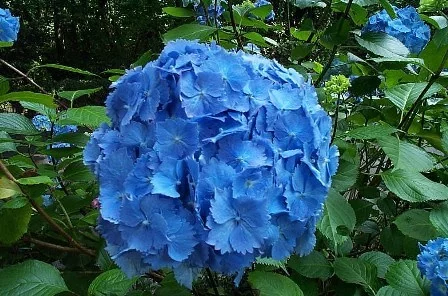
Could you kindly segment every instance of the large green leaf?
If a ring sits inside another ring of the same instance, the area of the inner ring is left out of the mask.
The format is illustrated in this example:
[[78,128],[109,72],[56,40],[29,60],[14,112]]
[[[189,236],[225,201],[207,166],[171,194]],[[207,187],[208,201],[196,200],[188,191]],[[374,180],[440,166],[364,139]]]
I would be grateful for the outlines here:
[[436,160],[426,152],[426,151],[419,147],[410,143],[401,140],[395,137],[388,136],[377,139],[378,143],[386,154],[392,161],[395,168],[411,171],[422,172],[431,170],[434,166]]
[[59,96],[68,100],[72,102],[78,98],[85,95],[91,96],[90,95],[99,91],[102,90],[102,87],[97,87],[99,88],[87,89],[72,91],[62,91],[58,93]]
[[284,295],[293,296],[303,296],[304,294],[294,281],[287,277],[276,273],[270,272],[254,271],[249,273],[248,280],[252,287],[260,292],[260,296],[286,296]]
[[61,117],[60,121],[57,123],[64,124],[69,124],[84,125],[95,128],[99,126],[103,123],[109,123],[110,119],[107,116],[105,107],[99,106],[84,106],[86,107],[75,108],[71,108],[66,111]]
[[375,287],[377,286],[377,278],[376,280],[377,271],[375,265],[357,258],[349,258],[343,257],[341,258],[336,258],[333,265],[334,267],[335,273],[339,278],[345,282],[350,283],[362,285],[370,291],[375,291]]
[[5,177],[0,177],[0,200],[3,199],[13,197],[17,195],[21,194],[21,190],[16,183],[11,181]]
[[341,44],[347,41],[349,36],[350,26],[350,21],[341,17],[337,22],[333,24],[325,30],[319,41],[322,45],[330,49],[337,45]]
[[376,294],[376,296],[405,296],[407,295],[395,289],[390,286],[383,286]]
[[94,279],[90,285],[88,289],[88,296],[100,296],[107,295],[124,296],[131,288],[137,279],[137,277],[132,278],[128,278],[120,269],[112,269],[104,272]]
[[346,136],[356,139],[366,140],[370,139],[374,139],[382,137],[386,136],[384,135],[389,135],[397,131],[397,129],[389,125],[385,124],[379,124],[377,125],[371,125],[354,129],[347,132]]
[[0,131],[0,153],[9,152],[16,152],[17,150],[17,148],[13,140],[9,135],[9,134],[4,131]]
[[439,205],[430,212],[430,214],[429,218],[432,224],[437,230],[440,235],[444,237],[448,237],[448,202],[447,204],[446,202]]
[[433,238],[437,235],[436,230],[431,223],[429,218],[430,212],[420,209],[410,209],[397,217],[394,222],[398,228],[403,234],[421,241],[426,241]]
[[68,289],[58,270],[50,264],[35,260],[29,260],[22,263],[5,268],[0,271],[0,290],[2,295],[7,296],[29,295],[36,296],[52,296],[69,290]]
[[411,202],[422,202],[432,200],[448,200],[448,187],[442,184],[434,182],[428,179],[421,174],[417,172],[408,171],[400,169],[395,170],[390,170],[380,174],[388,189],[404,200]]
[[[322,218],[318,224],[318,228],[321,232],[324,235],[336,244],[340,244],[348,239],[348,234],[354,229],[356,222],[356,217],[354,211],[348,202],[339,193],[332,189],[331,188],[329,194],[324,206],[324,210]],[[348,232],[343,235],[338,233],[338,229],[340,229],[343,228]]]
[[[15,242],[21,238],[23,234],[27,232],[28,226],[31,216],[32,211],[30,205],[26,203],[15,204],[16,200],[21,201],[20,197],[17,197],[5,204],[3,206],[0,210],[0,242],[4,244],[11,244]],[[1,275],[0,280],[1,281]]]
[[408,296],[423,296],[428,295],[429,285],[429,281],[422,278],[420,273],[417,267],[416,261],[408,260],[401,260],[397,262],[392,264],[391,264],[387,273],[386,274],[386,279],[390,286],[398,291],[403,293]]
[[341,192],[346,190],[355,184],[359,171],[360,158],[355,149],[353,154],[351,150],[346,150],[342,155],[339,161],[339,165],[337,173],[332,180],[332,187],[337,191]]
[[24,116],[20,114],[12,113],[0,113],[0,130],[10,133],[14,134],[33,135],[40,133],[34,126],[30,120]]
[[371,251],[369,252],[363,253],[359,258],[376,266],[377,270],[377,276],[380,278],[384,278],[387,271],[390,265],[396,261],[390,256],[382,252],[376,251]]
[[[418,57],[424,59],[426,66],[434,72],[438,70],[441,64],[445,53],[448,49],[448,26],[440,30],[436,30],[432,38],[429,43],[428,43]],[[444,66],[448,65],[448,61],[447,60]]]
[[34,176],[36,177],[31,177],[21,178],[17,180],[17,184],[18,183],[22,185],[28,185],[47,184],[53,184],[53,181],[47,176]]
[[190,291],[186,288],[185,287],[180,285],[175,278],[173,273],[172,272],[168,274],[164,277],[164,278],[160,284],[160,286],[155,292],[155,296],[162,296],[173,295],[180,296],[190,296],[192,295]]
[[51,108],[38,103],[26,102],[20,102],[23,108],[35,111],[50,118],[50,120],[53,120],[53,122],[56,118],[56,110],[55,108]]
[[90,170],[87,166],[85,166],[82,160],[81,160],[70,163],[67,167],[66,167],[63,173],[63,177],[64,179],[69,181],[86,182],[94,180],[94,177]]
[[195,16],[195,12],[192,10],[187,8],[177,7],[165,7],[161,10],[164,12],[169,15],[176,17],[190,17]]
[[169,31],[163,35],[163,39],[165,43],[177,39],[182,39],[193,40],[197,39],[201,40],[205,40],[211,35],[216,32],[217,29],[214,27],[196,24],[186,24],[175,28]]
[[7,101],[18,101],[27,102],[38,103],[51,108],[56,107],[55,103],[53,101],[53,97],[49,95],[27,91],[24,91],[20,92],[13,92],[5,94],[0,96],[0,103]]
[[[393,87],[385,91],[385,96],[401,110],[403,111],[406,107],[411,105],[415,102],[427,85],[427,82],[422,82],[420,83],[411,83],[401,84]],[[436,83],[431,85],[427,92],[425,93],[424,98],[429,97],[441,90],[442,86]]]
[[323,254],[317,251],[312,251],[310,254],[304,257],[300,257],[294,254],[288,261],[288,266],[293,269],[300,274],[306,277],[311,278],[319,278],[323,280],[327,279],[332,275],[333,271],[332,265],[330,263]]
[[399,57],[397,58],[406,57],[409,55],[409,51],[404,44],[397,39],[385,33],[367,33],[362,35],[362,37],[356,36],[355,37],[357,41],[360,45],[376,55],[389,58],[392,58]]

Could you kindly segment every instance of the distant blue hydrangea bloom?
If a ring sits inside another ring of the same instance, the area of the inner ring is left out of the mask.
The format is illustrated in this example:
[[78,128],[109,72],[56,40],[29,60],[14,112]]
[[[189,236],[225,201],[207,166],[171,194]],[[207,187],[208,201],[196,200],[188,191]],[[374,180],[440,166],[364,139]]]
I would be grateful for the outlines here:
[[434,240],[430,240],[426,245],[420,245],[420,253],[417,257],[417,265],[423,275],[431,281],[431,296],[443,296],[448,295],[448,282],[447,284],[448,277],[448,238],[439,238]]
[[[254,4],[255,7],[259,7],[272,4],[270,3],[272,2],[265,0],[256,0],[256,2]],[[265,21],[269,22],[274,20],[275,16],[275,14],[273,10],[271,10],[269,14],[266,16]]]
[[[32,122],[33,124],[36,128],[37,129],[41,131],[51,132],[52,130],[52,124],[48,116],[44,115],[37,115],[32,118]],[[73,125],[65,125],[63,126],[55,124],[53,126],[53,136],[55,136],[68,133],[76,132],[77,130],[77,126]],[[53,148],[59,148],[68,147],[71,145],[67,143],[55,143],[50,146]]]
[[336,146],[330,146],[331,119],[319,105],[314,87],[299,74],[259,55],[227,51],[215,44],[206,45],[191,41],[180,40],[168,43],[157,60],[130,70],[112,85],[113,90],[106,100],[107,111],[112,123],[110,127],[105,124],[93,133],[84,153],[84,161],[99,178],[100,192],[100,212],[99,231],[107,242],[107,249],[115,262],[129,275],[141,274],[150,269],[173,268],[177,281],[189,287],[205,266],[223,274],[237,274],[235,281],[239,281],[245,270],[259,257],[270,257],[281,261],[294,253],[305,256],[315,247],[315,227],[338,164],[338,152]]
[[20,24],[19,19],[20,18],[12,16],[9,9],[1,9],[0,7],[0,41],[3,42],[13,42],[17,40],[17,36],[20,28]]
[[385,9],[371,16],[368,22],[362,30],[363,33],[370,32],[384,32],[400,40],[409,50],[412,54],[418,54],[423,49],[430,39],[430,27],[422,21],[419,15],[414,7],[410,6],[403,8],[393,8],[397,15],[397,18],[391,19]]
[[[197,20],[199,24],[203,25],[207,25],[207,16],[209,21],[212,26],[216,25],[221,26],[221,23],[219,19],[222,14],[224,13],[225,9],[220,5],[219,4],[215,6],[212,2],[207,8],[207,14],[205,13],[204,8],[201,3],[196,3],[194,6],[197,16]],[[220,2],[222,1],[217,1]]]

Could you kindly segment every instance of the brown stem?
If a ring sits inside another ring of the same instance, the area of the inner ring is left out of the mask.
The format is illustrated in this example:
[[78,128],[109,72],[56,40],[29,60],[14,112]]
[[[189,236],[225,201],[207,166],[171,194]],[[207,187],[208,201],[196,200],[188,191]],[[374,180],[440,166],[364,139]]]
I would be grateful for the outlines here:
[[50,243],[36,239],[29,237],[25,237],[22,239],[26,242],[29,242],[34,244],[37,245],[51,249],[52,249],[64,252],[79,253],[80,251],[79,249],[75,248],[58,245]]
[[[80,250],[81,252],[91,256],[96,256],[95,251],[87,248],[83,246],[75,240],[61,227],[54,221],[52,217],[48,215],[45,210],[30,197],[26,196],[31,205],[35,208],[38,213],[58,232],[67,239],[68,242],[76,248]],[[20,187],[21,185],[17,181],[17,180],[11,173],[2,161],[0,159],[0,169],[6,176],[10,180],[16,183]]]

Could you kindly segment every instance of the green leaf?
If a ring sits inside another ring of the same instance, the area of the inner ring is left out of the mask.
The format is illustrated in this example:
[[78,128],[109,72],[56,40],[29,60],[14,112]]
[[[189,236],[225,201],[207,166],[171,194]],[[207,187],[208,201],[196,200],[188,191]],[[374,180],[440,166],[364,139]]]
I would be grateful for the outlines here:
[[[434,72],[438,70],[443,60],[444,54],[448,49],[448,27],[447,27],[440,30],[436,30],[432,38],[419,55],[419,59],[420,58],[424,59],[426,66]],[[445,68],[448,63],[448,61],[444,66]]]
[[53,97],[49,95],[27,91],[23,91],[21,92],[13,92],[5,94],[0,96],[0,103],[8,101],[19,101],[37,103],[41,104],[48,107],[52,108],[56,107],[56,105],[53,101]]
[[356,139],[365,140],[371,139],[375,139],[389,135],[397,131],[397,129],[387,124],[379,124],[377,125],[372,125],[361,127],[351,130],[347,133],[346,132],[346,136]]
[[130,290],[132,286],[138,278],[136,277],[132,278],[128,278],[120,269],[112,269],[104,272],[94,279],[90,285],[88,289],[88,296],[100,296],[107,295],[124,296]]
[[23,108],[35,111],[50,118],[50,120],[55,120],[56,118],[56,109],[54,108],[50,108],[38,103],[26,102],[20,102]]
[[28,185],[47,184],[53,184],[53,181],[47,176],[36,176],[34,177],[21,178],[16,181],[18,183],[22,185]]
[[448,200],[448,187],[442,184],[434,182],[428,179],[421,174],[417,172],[406,171],[401,169],[387,171],[381,174],[382,178],[388,189],[404,200],[411,202],[422,202],[432,200]]
[[[407,107],[411,105],[415,102],[427,85],[427,82],[420,83],[413,83],[401,84],[393,87],[389,89],[385,90],[385,96],[395,105],[402,111]],[[423,98],[429,97],[441,90],[442,86],[436,83],[431,86],[425,94]]]
[[157,55],[153,54],[151,50],[148,50],[139,57],[137,61],[134,62],[131,66],[131,68],[134,68],[140,66],[144,66],[153,59],[154,55],[155,56]]
[[394,223],[403,234],[412,238],[422,241],[427,241],[437,236],[436,230],[431,223],[429,218],[430,212],[420,209],[412,209],[405,212],[400,215],[395,219]]
[[433,209],[430,213],[430,217],[429,218],[432,224],[437,230],[440,235],[444,237],[448,237],[448,203],[441,203],[443,204],[439,204],[437,208]]
[[0,177],[0,200],[3,199],[13,197],[17,195],[22,193],[21,189],[17,186],[17,184],[11,181],[5,177]]
[[276,269],[282,269],[286,271],[285,261],[281,261],[266,257],[257,257],[256,259],[256,263],[259,264],[263,265],[270,266]]
[[190,17],[195,16],[195,12],[190,9],[179,7],[165,7],[161,10],[164,12],[169,15],[176,17]]
[[88,71],[83,70],[75,68],[68,66],[61,65],[57,64],[43,64],[45,65],[40,65],[33,68],[29,71],[32,71],[39,68],[50,68],[57,69],[69,72],[85,75],[90,76],[99,76],[95,74]]
[[11,266],[0,270],[0,290],[2,295],[9,296],[23,295],[44,296],[52,296],[69,290],[68,289],[58,270],[50,264],[35,260],[29,260],[22,263]]
[[9,152],[16,152],[17,150],[15,143],[14,143],[12,138],[9,135],[9,134],[3,131],[0,131],[0,141],[4,140],[6,142],[0,142],[0,153]]
[[84,106],[86,107],[74,108],[70,108],[60,117],[59,124],[67,124],[84,125],[95,128],[99,126],[103,123],[110,123],[110,119],[107,116],[105,107],[99,106]]
[[1,76],[0,77],[0,95],[6,94],[9,90],[10,88],[10,84],[8,78]]
[[163,39],[165,43],[177,39],[181,39],[194,40],[198,39],[202,41],[207,39],[211,35],[216,32],[216,28],[208,26],[196,24],[186,24],[175,28],[169,31],[163,35]]
[[291,0],[291,3],[295,6],[301,9],[311,7],[319,7],[323,8],[327,6],[325,2],[324,1],[314,0]]
[[349,36],[350,26],[350,21],[341,17],[337,22],[326,29],[323,34],[319,40],[320,43],[327,48],[331,49],[335,46],[346,42]]
[[395,19],[397,16],[393,8],[393,7],[388,0],[378,0],[378,1],[383,7],[386,11],[390,17],[391,19]]
[[335,273],[339,278],[345,282],[354,284],[358,284],[363,286],[369,290],[374,291],[377,284],[376,280],[377,271],[375,265],[357,258],[349,258],[344,257],[340,258],[336,258],[333,265],[334,267]]
[[376,296],[405,296],[407,295],[395,289],[390,286],[383,286],[376,294]]
[[312,43],[303,43],[298,45],[292,49],[291,53],[291,57],[293,60],[297,60],[302,59],[309,55],[311,52],[314,46]]
[[0,48],[12,47],[14,44],[13,42],[8,42],[0,41]]
[[8,133],[16,134],[29,135],[34,135],[40,133],[34,126],[30,120],[24,116],[20,114],[12,113],[0,113],[0,130],[4,131]]
[[74,132],[76,133],[71,133],[61,134],[54,137],[51,142],[54,143],[68,143],[82,148],[86,145],[90,138],[90,137],[85,134],[81,132]]
[[391,264],[387,273],[386,274],[386,279],[389,285],[393,288],[403,293],[408,296],[424,296],[429,294],[429,280],[423,279],[417,267],[416,261],[408,260],[401,260],[397,262],[392,264]]
[[62,175],[64,179],[70,181],[83,182],[87,182],[91,181],[95,179],[89,168],[84,165],[83,161],[79,160],[81,161],[76,161],[69,164],[65,169]]
[[354,229],[356,222],[356,217],[354,211],[348,202],[339,193],[332,189],[330,189],[328,197],[325,203],[322,217],[317,227],[321,232],[324,235],[336,244],[340,244],[347,240],[349,236],[344,236],[338,233],[338,228],[343,227],[350,232]]
[[390,265],[396,261],[390,256],[382,252],[376,251],[371,251],[369,252],[363,253],[359,258],[376,266],[377,270],[377,277],[381,278],[385,278],[385,275]]
[[97,87],[99,88],[88,89],[72,91],[63,91],[58,93],[59,96],[68,100],[72,102],[76,100],[76,99],[85,95],[91,96],[90,95],[99,91],[102,90],[102,87]]
[[390,136],[386,136],[378,139],[378,143],[386,154],[392,161],[395,168],[401,169],[409,171],[422,172],[431,170],[434,166],[436,160],[424,150],[416,145],[402,141],[395,137]]
[[259,290],[261,296],[303,296],[304,294],[294,281],[282,275],[276,273],[268,272],[254,271],[249,273],[248,280],[253,288]]
[[160,284],[161,285],[155,292],[155,296],[166,296],[170,295],[183,296],[190,296],[192,295],[190,291],[186,288],[180,285],[176,280],[173,273],[168,273],[164,278]]
[[379,56],[390,58],[397,58],[406,57],[409,55],[409,51],[404,44],[397,39],[385,33],[366,33],[361,37],[355,36],[356,41],[363,47],[373,53]]
[[271,4],[268,4],[257,7],[255,7],[249,10],[248,12],[249,12],[253,15],[263,20],[264,19],[270,14],[273,9],[273,7]]
[[250,32],[245,34],[242,36],[246,38],[249,40],[253,43],[257,45],[263,46],[267,46],[267,44],[262,35],[258,33],[254,32]]
[[[22,199],[15,198],[0,208],[0,242],[4,244],[11,244],[15,242],[21,238],[23,234],[27,232],[28,226],[31,216],[32,210],[30,205],[22,203],[16,206],[12,204],[8,206],[8,203],[14,203],[16,199],[20,202]],[[1,277],[2,272],[0,270],[0,291],[4,291],[1,287],[2,275]]]
[[333,178],[332,183],[332,188],[339,192],[344,191],[348,189],[355,184],[359,171],[360,159],[358,153],[353,157],[351,157],[350,161],[345,159],[342,156],[339,161],[339,165],[337,173]]
[[299,257],[298,255],[294,255],[289,259],[288,263],[288,267],[292,268],[297,272],[302,275],[309,278],[319,278],[323,280],[328,279],[333,274],[333,270],[332,266],[322,253],[313,250],[310,254],[304,257]]

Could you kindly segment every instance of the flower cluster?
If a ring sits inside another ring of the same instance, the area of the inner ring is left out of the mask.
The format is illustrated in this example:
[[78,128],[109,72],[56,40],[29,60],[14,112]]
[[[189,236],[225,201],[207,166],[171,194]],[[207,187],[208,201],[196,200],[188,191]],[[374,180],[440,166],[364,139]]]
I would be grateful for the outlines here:
[[105,124],[93,133],[84,153],[84,161],[98,175],[100,188],[100,213],[99,230],[107,242],[107,249],[115,262],[129,275],[141,274],[149,269],[172,268],[178,281],[188,287],[204,267],[225,274],[237,274],[236,283],[257,257],[270,257],[280,260],[287,258],[293,252],[303,255],[308,254],[315,245],[315,227],[338,163],[338,149],[330,144],[331,120],[317,102],[317,96],[314,87],[295,71],[258,55],[230,52],[214,44],[206,45],[190,41],[178,40],[167,45],[157,60],[129,71],[115,83],[106,103],[111,126]]
[[370,17],[368,22],[364,27],[362,31],[363,33],[370,32],[384,32],[398,39],[414,54],[418,54],[428,42],[430,38],[430,28],[421,20],[419,15],[414,7],[410,6],[403,8],[394,8],[398,18],[392,19],[385,10],[383,10]]
[[[76,132],[77,130],[77,126],[71,125],[65,125],[63,126],[55,124],[52,124],[48,116],[44,115],[37,115],[32,118],[32,122],[36,129],[41,130],[39,131],[53,132],[53,136],[55,136],[68,133]],[[59,148],[68,147],[71,145],[67,143],[55,143],[50,146],[53,148]]]
[[12,16],[9,9],[1,9],[0,7],[0,41],[3,42],[12,42],[17,40],[17,35],[20,28],[19,18],[17,17]]
[[430,240],[425,246],[420,245],[420,253],[417,257],[417,265],[423,275],[431,281],[431,296],[444,296],[448,294],[448,282],[447,284],[448,276],[448,238],[439,238],[434,240]]
[[346,93],[349,89],[350,85],[350,81],[349,78],[348,78],[343,75],[332,75],[329,80],[325,82],[324,91],[329,95],[340,95]]
[[[259,7],[267,5],[271,5],[271,3],[267,0],[256,0],[256,2],[254,4],[255,7]],[[275,14],[273,10],[271,10],[269,14],[266,16],[265,21],[269,22],[274,20],[275,16]]]

